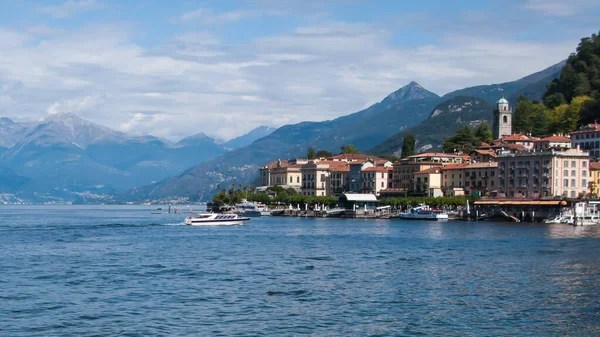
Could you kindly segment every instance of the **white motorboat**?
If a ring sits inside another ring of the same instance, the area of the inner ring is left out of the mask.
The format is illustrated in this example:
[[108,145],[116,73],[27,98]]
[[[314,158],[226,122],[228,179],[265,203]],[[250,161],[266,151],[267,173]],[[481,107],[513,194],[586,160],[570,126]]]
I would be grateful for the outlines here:
[[270,215],[271,211],[270,213],[265,205],[252,203],[247,201],[246,199],[243,199],[241,203],[236,204],[234,212],[239,215],[244,216],[250,217],[254,217],[266,215]]
[[409,212],[405,213],[400,213],[397,217],[403,219],[416,220],[448,220],[448,214],[441,210],[434,210],[430,209],[426,206],[413,207]]
[[562,216],[556,216],[558,217],[553,217],[543,220],[543,223],[550,224],[556,224],[563,223],[563,221],[565,221]]
[[206,226],[229,225],[240,225],[247,221],[251,219],[247,217],[242,217],[236,214],[207,213],[200,213],[193,216],[187,216],[185,219],[185,224],[195,226]]

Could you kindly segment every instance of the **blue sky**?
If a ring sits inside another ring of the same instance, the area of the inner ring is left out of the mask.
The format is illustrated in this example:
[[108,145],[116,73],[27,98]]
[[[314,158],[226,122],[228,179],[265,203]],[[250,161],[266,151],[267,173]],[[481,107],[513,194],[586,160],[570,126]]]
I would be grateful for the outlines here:
[[40,119],[57,112],[71,112],[109,127],[136,134],[152,134],[174,140],[200,131],[225,140],[260,125],[279,126],[304,120],[326,120],[357,111],[374,103],[413,80],[439,95],[467,86],[514,80],[559,62],[575,50],[579,39],[599,31],[600,5],[590,0],[456,1],[268,0],[222,1],[119,1],[99,0],[26,1],[1,1],[0,24],[0,115],[18,119]]

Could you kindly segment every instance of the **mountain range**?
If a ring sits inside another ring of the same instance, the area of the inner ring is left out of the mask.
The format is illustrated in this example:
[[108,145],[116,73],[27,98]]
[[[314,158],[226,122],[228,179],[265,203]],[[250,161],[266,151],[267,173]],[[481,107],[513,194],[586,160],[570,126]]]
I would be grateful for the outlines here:
[[418,150],[436,148],[459,127],[477,124],[490,119],[494,103],[502,94],[514,103],[519,95],[524,95],[533,100],[540,100],[547,84],[559,75],[564,61],[539,72],[511,82],[471,87],[457,90],[440,97],[413,81],[366,109],[331,120],[316,122],[304,122],[283,126],[277,129],[262,126],[227,142],[221,142],[201,133],[173,142],[150,136],[134,136],[92,123],[72,114],[64,113],[52,115],[39,122],[16,122],[6,117],[0,118],[0,193],[13,193],[25,199],[36,201],[73,200],[83,196],[114,195],[121,200],[140,200],[170,197],[188,197],[194,200],[208,200],[217,189],[233,184],[252,184],[257,175],[257,168],[274,160],[305,156],[308,147],[338,153],[341,146],[352,144],[361,151],[378,155],[389,154],[399,155],[404,135],[411,133],[416,136]]
[[451,92],[441,97],[427,90],[417,83],[412,82],[387,96],[381,101],[364,110],[332,120],[320,122],[304,122],[283,126],[265,137],[259,139],[249,146],[239,148],[193,167],[178,175],[155,184],[133,189],[119,196],[125,200],[139,200],[175,196],[188,197],[194,200],[207,200],[218,189],[234,184],[252,184],[256,177],[258,167],[278,159],[286,159],[305,155],[308,147],[337,153],[342,145],[352,144],[360,150],[375,154],[399,154],[404,135],[409,132],[415,133],[420,149],[436,148],[459,127],[467,124],[490,120],[494,102],[504,95],[514,103],[520,94],[533,99],[540,99],[548,83],[558,76],[564,64],[564,61],[539,72],[511,82],[471,87]]
[[541,100],[546,89],[546,85],[559,76],[562,69],[567,61],[561,62],[545,69],[512,82],[508,82],[497,84],[476,86],[457,90],[444,95],[426,120],[419,124],[391,136],[366,152],[378,155],[388,154],[401,155],[401,149],[404,136],[409,133],[415,135],[417,144],[417,151],[437,148],[460,127],[473,126],[482,122],[491,122],[494,104],[500,97],[505,96],[514,106],[519,96],[524,96],[532,100]]
[[188,168],[227,152],[230,147],[247,145],[270,130],[264,127],[253,130],[250,134],[227,145],[201,133],[183,139],[175,143],[152,136],[132,136],[85,120],[73,114],[61,113],[49,116],[41,122],[16,122],[6,117],[0,118],[0,193],[14,193],[25,199],[34,201],[73,200],[85,195],[110,194],[153,183],[182,172]]

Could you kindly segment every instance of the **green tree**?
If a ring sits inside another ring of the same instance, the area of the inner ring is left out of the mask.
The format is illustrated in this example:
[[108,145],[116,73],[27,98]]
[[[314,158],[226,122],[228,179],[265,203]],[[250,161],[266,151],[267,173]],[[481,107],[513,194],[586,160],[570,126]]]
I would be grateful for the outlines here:
[[563,94],[561,93],[553,93],[544,97],[544,104],[549,108],[554,108],[560,105],[565,104],[566,104],[566,100]]
[[532,128],[532,119],[534,107],[532,106],[534,105],[527,97],[521,96],[518,100],[512,122],[513,131],[519,133],[527,133],[531,132]]
[[533,105],[532,115],[531,117],[532,123],[532,127],[531,132],[533,136],[539,137],[551,134],[550,129],[550,125],[549,114],[547,110],[543,104],[535,103]]
[[[588,123],[600,116],[600,35],[594,34],[581,40],[575,54],[570,55],[565,66],[562,70],[560,76],[549,84],[544,95],[544,103],[550,111],[551,128],[567,132],[584,123]],[[567,119],[560,121],[555,119],[560,116]],[[588,99],[582,101],[579,97],[590,97]],[[564,108],[567,103],[569,108]]]
[[567,111],[569,108],[569,104],[561,104],[548,111],[548,115],[550,124],[549,129],[550,133],[566,132],[567,126],[566,119]]
[[414,135],[410,134],[407,134],[404,136],[402,148],[401,158],[403,158],[414,155],[415,153],[416,139]]
[[358,149],[357,150],[353,144],[348,144],[346,145],[341,147],[341,153],[344,154],[359,154],[360,152]]
[[493,139],[493,134],[489,124],[486,122],[482,123],[481,123],[475,132],[475,136],[480,142],[491,143]]
[[458,151],[469,152],[479,145],[480,141],[475,135],[474,129],[467,127],[463,127],[458,129],[456,133],[445,141],[443,144],[443,148],[444,152],[451,152]]
[[219,206],[221,206],[226,205],[231,203],[231,199],[230,197],[225,190],[223,190],[214,196],[213,197],[213,202]]
[[307,159],[315,159],[317,157],[315,149],[313,147],[309,147],[307,151]]
[[319,158],[326,158],[331,157],[334,155],[330,152],[325,150],[320,150],[316,153],[316,157]]

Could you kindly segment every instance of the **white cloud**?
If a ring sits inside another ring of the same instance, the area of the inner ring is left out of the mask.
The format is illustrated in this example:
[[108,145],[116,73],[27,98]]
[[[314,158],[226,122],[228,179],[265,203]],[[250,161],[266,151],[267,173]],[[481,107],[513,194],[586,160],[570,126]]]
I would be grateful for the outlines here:
[[57,102],[52,103],[46,110],[47,114],[51,115],[59,113],[82,113],[88,111],[97,107],[103,102],[104,98],[100,96],[96,95],[92,96],[77,97],[72,99],[68,99]]
[[57,112],[73,112],[100,124],[136,134],[149,134],[174,139],[201,132],[224,139],[231,138],[260,125],[276,126],[306,120],[325,120],[353,112],[376,102],[412,80],[439,94],[470,85],[502,82],[516,79],[558,62],[574,50],[577,40],[528,43],[502,38],[487,39],[447,35],[434,45],[396,46],[389,42],[393,32],[373,25],[330,22],[322,24],[301,26],[285,34],[275,34],[232,46],[212,33],[194,31],[176,35],[163,45],[147,47],[136,44],[126,28],[117,24],[86,26],[48,36],[38,44],[28,43],[29,35],[4,29],[0,31],[0,94],[11,98],[12,103],[3,105],[3,113],[13,116],[27,116],[33,119]]
[[202,24],[220,24],[234,22],[246,17],[251,16],[256,14],[251,11],[238,10],[218,13],[215,13],[212,9],[208,8],[198,8],[198,9],[188,12],[183,13],[179,18],[181,22],[186,22],[193,21]]
[[59,28],[52,27],[45,25],[41,24],[39,25],[35,25],[28,28],[27,31],[32,34],[37,36],[44,37],[49,37],[58,35],[64,33],[64,30]]
[[573,0],[569,1],[545,0],[526,0],[523,6],[523,8],[538,12],[548,16],[564,17],[568,16],[572,16],[585,11],[591,7],[599,4],[593,0]]
[[61,19],[70,17],[80,13],[97,9],[102,6],[95,0],[68,0],[60,5],[52,6],[45,6],[39,9],[41,13],[47,14],[55,18]]

